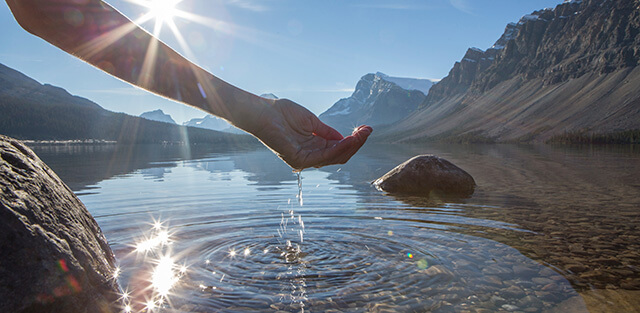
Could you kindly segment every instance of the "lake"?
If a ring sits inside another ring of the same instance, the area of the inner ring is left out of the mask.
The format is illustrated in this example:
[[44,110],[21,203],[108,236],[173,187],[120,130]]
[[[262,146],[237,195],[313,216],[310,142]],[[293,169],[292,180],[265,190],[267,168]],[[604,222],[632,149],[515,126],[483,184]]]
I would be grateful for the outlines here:
[[[462,145],[367,145],[346,164],[302,171],[300,187],[297,175],[268,150],[209,146],[142,145],[138,146],[37,146],[33,149],[71,187],[99,223],[120,263],[119,280],[124,292],[123,303],[129,311],[180,312],[496,312],[638,312],[640,307],[640,148],[636,146]],[[470,173],[478,183],[474,195],[466,199],[395,197],[378,191],[369,183],[400,163],[417,154],[434,154],[446,159]]]

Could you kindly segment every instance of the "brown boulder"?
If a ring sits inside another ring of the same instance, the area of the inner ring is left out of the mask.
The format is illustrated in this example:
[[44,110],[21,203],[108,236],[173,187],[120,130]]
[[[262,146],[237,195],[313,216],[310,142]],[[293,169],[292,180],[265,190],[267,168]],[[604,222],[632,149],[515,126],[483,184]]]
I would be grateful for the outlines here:
[[50,168],[43,163],[31,150],[17,140],[0,135],[0,267],[0,312],[119,312],[117,304],[119,288],[114,276],[116,267],[114,256],[98,225],[81,202]]
[[435,193],[446,195],[469,196],[474,193],[475,185],[475,181],[468,173],[446,160],[433,155],[418,155],[399,165],[381,177],[375,180],[373,184],[377,189],[391,193],[429,196]]

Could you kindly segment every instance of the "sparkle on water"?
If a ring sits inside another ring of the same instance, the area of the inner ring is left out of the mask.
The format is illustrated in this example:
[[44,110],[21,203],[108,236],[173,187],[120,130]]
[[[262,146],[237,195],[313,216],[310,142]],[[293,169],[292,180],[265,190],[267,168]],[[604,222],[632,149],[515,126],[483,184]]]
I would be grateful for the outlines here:
[[[151,227],[145,234],[132,245],[134,249],[127,257],[135,258],[136,265],[140,268],[146,268],[146,271],[134,271],[140,277],[140,281],[130,280],[130,282],[137,281],[129,285],[120,295],[123,312],[156,312],[172,304],[170,300],[172,292],[179,280],[189,272],[186,264],[177,265],[175,259],[171,252],[173,243],[169,229],[161,220],[153,220]],[[120,277],[123,270],[132,270],[118,267],[114,274],[114,279]]]
[[161,297],[165,297],[169,295],[169,293],[176,282],[178,278],[174,270],[175,266],[174,262],[171,257],[167,256],[162,256],[159,261],[157,265],[154,270],[152,277],[152,285],[157,292]]

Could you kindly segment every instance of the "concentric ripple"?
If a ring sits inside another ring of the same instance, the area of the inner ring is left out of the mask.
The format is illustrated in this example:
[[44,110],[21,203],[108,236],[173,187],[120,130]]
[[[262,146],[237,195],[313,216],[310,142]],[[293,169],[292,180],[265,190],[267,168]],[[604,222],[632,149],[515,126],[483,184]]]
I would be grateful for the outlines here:
[[[481,238],[459,234],[420,222],[413,222],[402,219],[390,220],[364,215],[313,215],[306,217],[291,210],[279,214],[268,214],[235,220],[225,220],[224,224],[237,226],[217,230],[196,248],[199,260],[190,269],[188,284],[197,301],[190,295],[190,310],[198,312],[213,309],[232,312],[237,311],[339,311],[362,312],[391,310],[401,312],[442,310],[446,311],[472,307],[503,289],[500,279],[513,279],[514,267],[526,275],[546,275],[537,288],[541,290],[550,283],[562,300],[574,293],[569,284],[553,271],[528,259],[512,248]],[[496,310],[509,302],[502,296],[492,302]],[[523,278],[520,288],[533,288],[532,284]]]
[[[218,161],[177,164],[161,180],[147,180],[141,173],[102,183],[98,194],[83,196],[83,200],[93,211],[111,243],[122,270],[119,280],[130,295],[131,312],[461,312],[482,309],[490,311],[545,311],[577,295],[567,280],[553,269],[528,258],[515,249],[494,239],[500,234],[510,235],[527,232],[516,225],[498,221],[472,217],[462,213],[485,208],[468,204],[449,203],[411,205],[380,194],[365,183],[354,186],[342,185],[329,179],[332,174],[316,171],[305,172],[304,203],[295,201],[299,190],[295,179],[283,178],[279,182],[253,183],[254,177],[237,170],[227,170],[224,176],[212,170],[223,165]],[[140,226],[160,218],[164,222],[147,236]],[[492,239],[482,238],[485,231],[492,232]]]

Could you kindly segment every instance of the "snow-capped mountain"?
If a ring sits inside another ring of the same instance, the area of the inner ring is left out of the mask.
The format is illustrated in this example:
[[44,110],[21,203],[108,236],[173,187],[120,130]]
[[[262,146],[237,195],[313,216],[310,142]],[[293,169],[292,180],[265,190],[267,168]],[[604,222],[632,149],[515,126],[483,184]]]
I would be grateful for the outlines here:
[[[245,134],[245,132],[233,126],[225,120],[210,114],[209,114],[202,118],[195,118],[183,123],[184,126],[194,127],[225,132],[229,133],[238,134]],[[259,96],[268,99],[280,99],[272,93],[266,93]]]
[[160,109],[152,111],[146,112],[145,112],[140,115],[141,118],[144,118],[150,120],[161,122],[172,124],[176,124],[176,123],[172,118],[170,115],[166,114]]
[[207,115],[202,118],[194,118],[182,124],[186,126],[195,127],[213,130],[220,131],[224,131],[231,127],[232,127],[228,122],[223,119],[217,117],[212,115]]
[[367,124],[372,126],[388,124],[398,121],[417,109],[418,105],[425,99],[425,95],[433,84],[433,80],[409,78],[393,77],[379,72],[363,76],[357,84],[353,93],[350,97],[341,99],[319,116],[321,120],[344,134],[350,134],[353,127],[363,124]]

